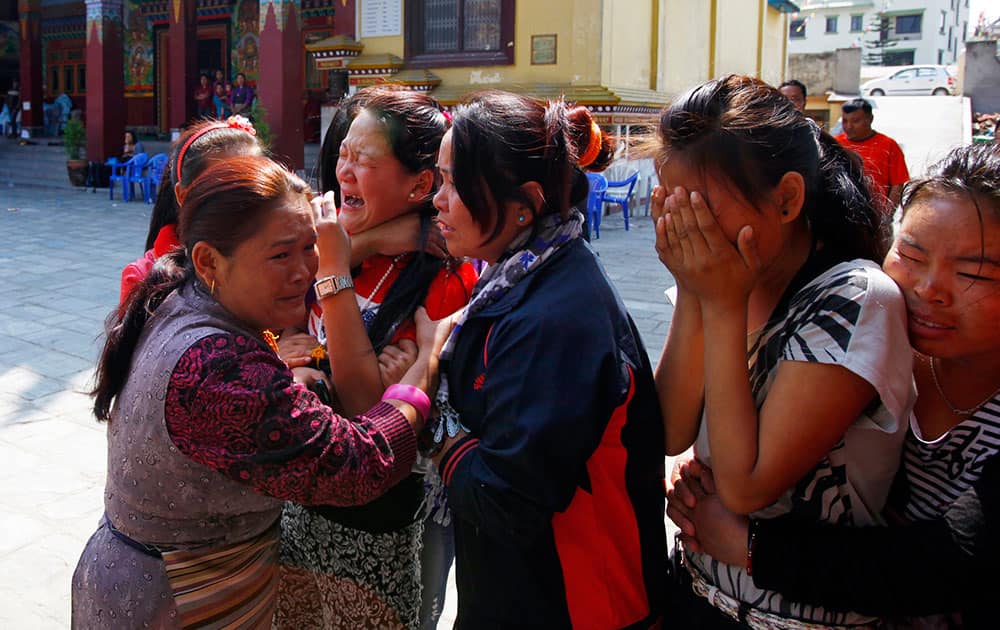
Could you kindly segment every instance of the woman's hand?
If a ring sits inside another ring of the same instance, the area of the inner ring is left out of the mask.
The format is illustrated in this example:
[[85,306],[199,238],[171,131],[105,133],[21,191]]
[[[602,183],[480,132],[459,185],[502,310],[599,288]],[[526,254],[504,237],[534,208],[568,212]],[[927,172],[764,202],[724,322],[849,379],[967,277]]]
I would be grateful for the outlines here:
[[439,320],[431,320],[424,307],[419,307],[414,315],[417,332],[417,340],[418,352],[416,361],[407,371],[399,382],[416,386],[425,391],[432,400],[436,392],[438,381],[438,359],[441,350],[456,321],[459,311]]
[[388,345],[384,347],[378,358],[379,366],[383,384],[389,385],[398,383],[410,367],[416,362],[418,354],[418,345],[410,339],[401,339],[397,345]]
[[297,367],[292,369],[294,381],[302,384],[307,388],[311,388],[315,383],[320,382],[329,390],[331,389],[331,384],[325,373],[318,369],[307,367]]
[[351,238],[338,220],[333,192],[329,191],[321,197],[316,197],[311,201],[316,213],[316,226],[318,237],[317,245],[320,258],[317,276],[322,277],[333,275],[349,275],[351,266]]
[[[365,231],[352,241],[352,263],[356,265],[373,254],[392,256],[416,251],[420,248],[421,226],[420,214],[414,213],[406,213]],[[448,254],[443,237],[435,222],[431,222],[424,251],[437,258],[446,258]]]
[[279,357],[286,362],[290,360],[304,357],[311,359],[311,353],[319,344],[318,340],[310,334],[299,331],[294,332],[287,332],[279,336],[277,343]]
[[754,233],[750,226],[744,226],[739,232],[735,245],[726,238],[715,216],[700,193],[687,191],[680,186],[661,203],[665,210],[657,209],[661,216],[656,220],[657,250],[661,260],[673,274],[679,285],[697,295],[702,303],[745,303],[757,279],[761,267]]
[[706,553],[716,559],[734,566],[742,566],[746,563],[749,521],[747,517],[735,514],[724,507],[716,491],[712,470],[692,458],[676,470],[679,476],[668,496],[667,514],[681,530],[683,543],[693,551]]

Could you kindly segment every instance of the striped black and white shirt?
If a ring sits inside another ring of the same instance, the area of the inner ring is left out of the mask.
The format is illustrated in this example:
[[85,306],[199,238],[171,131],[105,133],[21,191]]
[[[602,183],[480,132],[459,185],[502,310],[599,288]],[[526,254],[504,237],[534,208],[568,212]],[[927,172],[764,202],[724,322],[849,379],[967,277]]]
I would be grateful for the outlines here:
[[925,440],[914,416],[910,422],[911,433],[904,444],[903,464],[907,491],[902,512],[907,519],[913,521],[930,520],[940,517],[956,499],[973,485],[979,478],[985,461],[1000,452],[1000,393],[936,440]]
[[[834,447],[816,466],[772,505],[754,514],[757,518],[771,518],[792,512],[808,520],[854,526],[882,523],[880,515],[899,462],[909,414],[916,394],[912,378],[912,355],[907,336],[905,303],[898,287],[876,264],[861,259],[837,264],[809,281],[791,297],[785,312],[777,312],[758,334],[750,335],[748,355],[750,382],[758,411],[762,407],[782,361],[796,361],[840,365],[872,384],[878,396]],[[728,565],[703,554],[687,553],[688,558],[709,583],[734,598],[759,609],[787,619],[836,626],[867,623],[873,618],[855,613],[834,611],[787,600],[778,593],[757,588],[742,566]],[[698,458],[711,466],[707,429],[709,419],[703,418],[695,449]],[[788,409],[807,421],[810,409]]]

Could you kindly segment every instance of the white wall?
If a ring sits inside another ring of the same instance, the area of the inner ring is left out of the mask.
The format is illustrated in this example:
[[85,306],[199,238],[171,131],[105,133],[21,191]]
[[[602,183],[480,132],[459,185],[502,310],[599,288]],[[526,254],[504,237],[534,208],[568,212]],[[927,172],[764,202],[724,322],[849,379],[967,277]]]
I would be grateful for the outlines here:
[[[877,0],[865,2],[846,2],[842,0],[807,0],[800,3],[800,13],[792,18],[805,19],[805,38],[789,38],[788,54],[826,52],[848,47],[862,47],[865,39],[872,39],[871,35],[864,32],[877,12],[883,9],[893,15],[908,11],[923,12],[920,36],[910,36],[887,50],[914,50],[914,64],[937,64],[939,60],[938,51],[942,51],[941,64],[955,64],[962,48],[969,15],[968,0]],[[851,15],[863,14],[861,32],[850,32]],[[837,33],[825,33],[826,17],[838,16]],[[942,11],[946,14],[943,34],[939,31]],[[949,51],[949,34],[952,42]]]

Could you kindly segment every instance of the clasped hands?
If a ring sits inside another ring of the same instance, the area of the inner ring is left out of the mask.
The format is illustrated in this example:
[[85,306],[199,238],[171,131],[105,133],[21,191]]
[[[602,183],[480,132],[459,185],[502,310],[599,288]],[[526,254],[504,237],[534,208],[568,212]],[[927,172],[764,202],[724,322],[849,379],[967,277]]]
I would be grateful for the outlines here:
[[743,566],[746,560],[749,523],[747,517],[730,512],[722,503],[717,493],[711,469],[694,458],[681,455],[675,461],[667,491],[667,503],[666,514],[680,530],[681,540],[689,551],[706,553],[718,560],[736,566]]

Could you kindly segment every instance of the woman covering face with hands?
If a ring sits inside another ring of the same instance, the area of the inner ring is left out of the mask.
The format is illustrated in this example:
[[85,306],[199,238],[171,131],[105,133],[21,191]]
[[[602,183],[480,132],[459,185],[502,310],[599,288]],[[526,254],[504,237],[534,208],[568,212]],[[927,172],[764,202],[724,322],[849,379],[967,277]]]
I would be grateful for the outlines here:
[[715,556],[737,563],[752,557],[754,582],[799,600],[890,617],[938,614],[932,619],[903,620],[904,627],[991,627],[996,624],[992,598],[1000,549],[989,532],[995,531],[1000,501],[1000,309],[1000,149],[985,144],[956,148],[926,175],[905,185],[901,226],[882,267],[900,287],[906,300],[918,398],[910,420],[903,460],[886,510],[896,527],[858,529],[803,522],[792,517],[764,520],[735,517],[719,505],[710,471],[694,461],[682,469],[686,480],[676,484],[667,511],[691,542]]
[[[903,299],[896,285],[879,270],[881,225],[862,178],[861,166],[774,89],[753,78],[730,76],[701,85],[679,98],[662,116],[658,132],[660,188],[653,197],[658,253],[679,286],[676,307],[656,376],[664,419],[666,452],[675,455],[694,445],[697,458],[713,467],[720,499],[731,511],[768,517],[792,512],[803,517],[858,525],[877,522],[898,460],[906,416],[913,399]],[[744,569],[689,550],[685,553],[695,595],[679,593],[676,608],[698,618],[737,618],[757,626],[792,627],[800,623],[843,625],[866,623],[867,617],[788,601],[776,593],[756,588]]]

